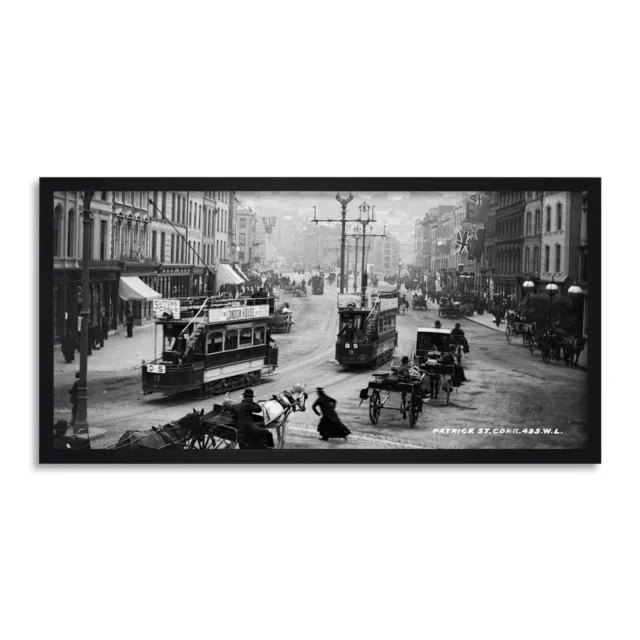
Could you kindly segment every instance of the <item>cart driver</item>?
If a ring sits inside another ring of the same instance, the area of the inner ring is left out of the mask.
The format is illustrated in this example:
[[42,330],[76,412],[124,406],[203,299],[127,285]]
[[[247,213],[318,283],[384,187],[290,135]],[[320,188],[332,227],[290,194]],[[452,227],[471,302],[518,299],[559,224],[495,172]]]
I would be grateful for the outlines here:
[[451,332],[451,334],[456,340],[459,338],[463,338],[464,341],[465,353],[468,349],[468,343],[466,338],[465,333],[462,329],[460,323],[456,323],[454,328]]
[[354,341],[356,333],[356,329],[353,320],[349,319],[346,324],[337,336],[340,337],[344,335],[345,342],[350,343]]
[[397,370],[397,375],[399,380],[409,381],[411,377],[410,373],[411,367],[408,356],[403,356],[401,360],[401,364]]
[[442,327],[441,322],[438,320],[436,320],[434,324],[434,328],[439,329],[443,328]]

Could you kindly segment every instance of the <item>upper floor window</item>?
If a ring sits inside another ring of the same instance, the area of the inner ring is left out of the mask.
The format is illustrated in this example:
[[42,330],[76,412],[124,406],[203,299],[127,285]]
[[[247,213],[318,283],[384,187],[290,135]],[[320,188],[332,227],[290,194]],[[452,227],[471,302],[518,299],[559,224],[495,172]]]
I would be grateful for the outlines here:
[[556,230],[559,230],[558,231],[562,229],[562,203],[557,203],[556,210]]
[[524,270],[525,272],[529,272],[530,268],[530,248],[526,246],[525,253]]
[[239,224],[240,228],[246,228],[246,218],[242,217],[239,220]]
[[531,211],[527,211],[526,216],[526,234],[527,236],[531,235],[532,231],[531,226]]
[[561,248],[560,244],[556,244],[555,247],[555,272],[557,273],[561,272]]
[[546,229],[545,227],[546,232],[550,232],[551,230],[551,207],[547,205],[546,212]]
[[546,244],[544,250],[545,251],[544,258],[544,270],[545,272],[549,272],[550,268],[550,247]]
[[541,211],[538,209],[535,210],[534,227],[534,233],[539,234],[541,230]]

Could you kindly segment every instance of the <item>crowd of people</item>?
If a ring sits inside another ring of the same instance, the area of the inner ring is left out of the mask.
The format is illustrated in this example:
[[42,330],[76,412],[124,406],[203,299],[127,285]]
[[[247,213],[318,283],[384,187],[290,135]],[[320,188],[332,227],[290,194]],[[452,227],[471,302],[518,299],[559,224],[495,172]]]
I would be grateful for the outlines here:
[[[109,316],[103,311],[96,322],[90,319],[88,325],[88,356],[92,355],[93,350],[98,350],[105,347],[105,342],[108,340],[110,323]],[[70,363],[75,361],[75,355],[80,352],[80,343],[79,336],[74,335],[68,326],[61,344],[61,349],[66,363]],[[134,316],[129,309],[126,313],[126,323],[127,337],[133,337]]]

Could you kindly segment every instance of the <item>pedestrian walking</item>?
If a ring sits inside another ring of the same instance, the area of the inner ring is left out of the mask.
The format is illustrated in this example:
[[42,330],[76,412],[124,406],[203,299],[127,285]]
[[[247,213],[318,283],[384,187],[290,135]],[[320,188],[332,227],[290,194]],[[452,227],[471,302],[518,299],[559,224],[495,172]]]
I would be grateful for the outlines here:
[[133,337],[133,333],[134,319],[133,315],[130,310],[127,313],[126,322],[127,334],[127,338],[129,338]]
[[94,326],[94,332],[95,348],[99,349],[104,347],[104,335],[100,322]]
[[104,336],[104,341],[108,340],[109,324],[109,318],[105,311],[102,315],[101,318],[101,326]]
[[[317,429],[320,435],[320,440],[327,441],[331,438],[342,438],[346,439],[351,432],[340,420],[335,410],[335,406],[337,405],[337,401],[326,394],[321,387],[317,388],[318,397],[312,406],[313,412],[317,415],[322,416]],[[321,409],[318,412],[317,408]]]
[[70,329],[67,327],[66,333],[61,346],[64,357],[66,362],[69,363],[75,360],[76,341],[72,334]]
[[65,449],[70,448],[66,438],[66,433],[68,426],[67,420],[61,419],[56,422],[53,428],[53,449]]
[[87,330],[88,332],[88,355],[92,355],[92,350],[94,346],[95,342],[95,334],[93,324],[91,321],[89,321]]
[[70,396],[70,400],[72,407],[72,415],[70,424],[74,426],[77,414],[78,392],[80,374],[78,371],[75,375],[76,379],[69,391]]

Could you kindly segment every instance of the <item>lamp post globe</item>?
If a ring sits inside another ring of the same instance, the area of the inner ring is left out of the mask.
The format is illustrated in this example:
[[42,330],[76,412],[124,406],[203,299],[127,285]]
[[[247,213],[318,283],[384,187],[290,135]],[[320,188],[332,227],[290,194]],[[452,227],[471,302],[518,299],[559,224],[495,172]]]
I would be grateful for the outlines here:
[[578,296],[582,295],[583,292],[580,286],[576,285],[572,285],[568,290],[568,294],[571,296]]
[[545,288],[546,293],[551,297],[555,296],[559,291],[559,286],[554,283],[549,283]]

